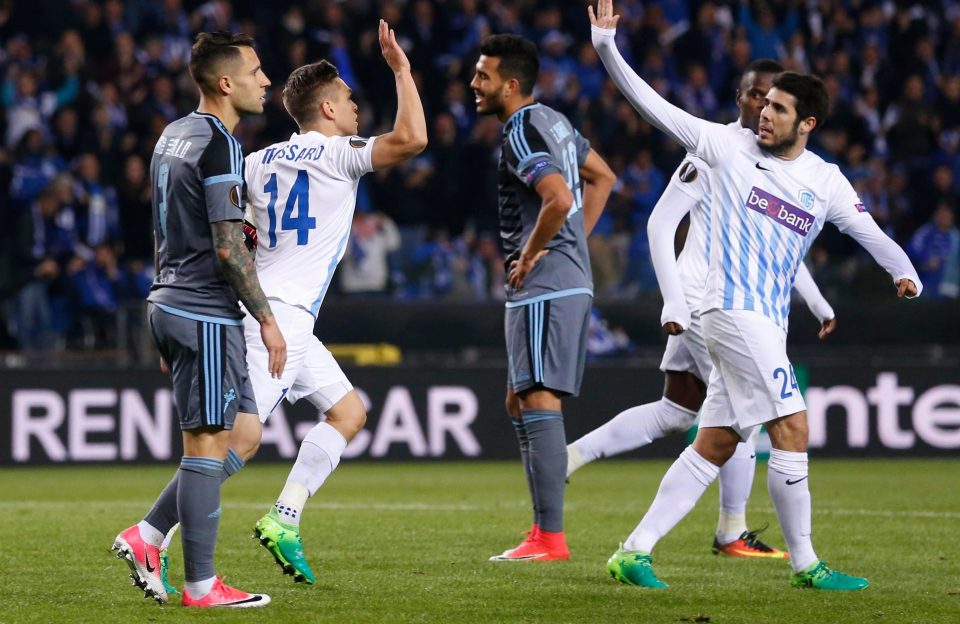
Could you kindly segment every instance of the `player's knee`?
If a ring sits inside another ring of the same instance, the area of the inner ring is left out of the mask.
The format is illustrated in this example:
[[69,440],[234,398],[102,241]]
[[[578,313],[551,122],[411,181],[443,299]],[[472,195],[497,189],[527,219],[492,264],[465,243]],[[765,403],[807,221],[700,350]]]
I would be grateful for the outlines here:
[[692,426],[697,417],[697,411],[680,406],[666,397],[660,401],[657,413],[657,417],[660,421],[660,427],[666,434],[686,431]]

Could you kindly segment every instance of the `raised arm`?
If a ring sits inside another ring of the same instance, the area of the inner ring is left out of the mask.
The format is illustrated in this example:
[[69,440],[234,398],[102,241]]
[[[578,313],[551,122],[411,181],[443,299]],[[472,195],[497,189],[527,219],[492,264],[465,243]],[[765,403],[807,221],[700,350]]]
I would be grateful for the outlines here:
[[590,236],[605,207],[611,191],[616,180],[616,176],[604,160],[591,148],[586,159],[579,170],[580,178],[584,181],[582,202],[583,206],[585,231],[586,236]]
[[801,262],[795,277],[794,287],[798,294],[804,301],[809,309],[819,321],[821,326],[818,335],[821,340],[834,331],[836,324],[834,311],[821,292],[805,264]]
[[412,158],[424,150],[427,144],[427,130],[423,107],[412,75],[409,61],[396,40],[395,32],[389,28],[385,20],[379,22],[379,38],[382,54],[395,76],[398,106],[393,130],[377,138],[372,149],[372,166],[376,169],[392,166]]
[[650,123],[667,134],[679,143],[688,151],[704,158],[712,167],[715,163],[709,154],[702,154],[698,151],[702,132],[710,123],[696,117],[669,103],[641,78],[634,71],[625,61],[616,46],[615,40],[616,28],[619,16],[613,14],[612,0],[599,0],[596,15],[592,6],[588,7],[592,33],[592,42],[611,78],[633,107]]

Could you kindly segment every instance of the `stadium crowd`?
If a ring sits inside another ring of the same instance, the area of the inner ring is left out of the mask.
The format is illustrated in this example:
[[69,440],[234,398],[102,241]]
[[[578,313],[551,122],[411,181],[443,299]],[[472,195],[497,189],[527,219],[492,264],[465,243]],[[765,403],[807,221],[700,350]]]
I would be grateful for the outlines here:
[[[194,34],[210,30],[242,31],[255,35],[267,75],[274,81],[264,115],[243,121],[236,132],[246,151],[288,138],[296,128],[281,106],[282,83],[293,68],[323,57],[334,62],[359,99],[362,135],[378,134],[393,121],[393,83],[377,47],[376,26],[380,16],[395,26],[418,79],[431,131],[428,149],[407,166],[370,176],[361,186],[352,239],[339,273],[339,292],[411,297],[502,299],[503,269],[497,234],[496,170],[501,131],[497,119],[477,117],[469,84],[480,40],[494,32],[520,33],[539,43],[542,68],[535,97],[566,114],[614,168],[619,182],[590,242],[598,298],[633,297],[656,288],[646,237],[646,220],[683,153],[641,119],[607,78],[590,41],[585,0],[354,0],[346,1],[35,0],[0,3],[0,98],[0,179],[7,192],[0,194],[0,293],[8,343],[25,350],[116,346],[118,329],[136,322],[153,274],[149,158],[163,126],[195,108],[198,96],[186,70]],[[619,0],[619,43],[632,65],[662,93],[691,113],[726,123],[736,118],[734,95],[742,69],[754,58],[773,57],[792,70],[815,72],[825,79],[833,101],[832,116],[814,136],[814,150],[844,169],[873,217],[911,253],[931,298],[960,295],[960,235],[956,223],[960,189],[960,1],[844,0],[691,1],[681,0]],[[828,298],[861,296],[881,280],[853,243],[829,227],[812,248],[808,262]]]

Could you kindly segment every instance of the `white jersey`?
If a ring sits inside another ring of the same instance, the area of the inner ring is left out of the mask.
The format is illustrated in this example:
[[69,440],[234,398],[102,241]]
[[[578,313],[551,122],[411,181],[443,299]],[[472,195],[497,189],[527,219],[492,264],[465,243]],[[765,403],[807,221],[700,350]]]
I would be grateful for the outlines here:
[[247,219],[257,227],[259,243],[256,254],[256,267],[259,280],[266,296],[307,310],[316,317],[337,266],[344,254],[351,229],[359,179],[372,170],[372,149],[375,139],[341,136],[328,137],[312,131],[304,134],[294,133],[290,139],[248,155],[245,161],[245,177],[248,193]]
[[[699,315],[706,290],[712,244],[711,197],[711,170],[707,163],[699,157],[688,154],[671,178],[666,190],[651,215],[648,229],[652,259],[664,299],[664,312],[661,323],[678,322],[686,329],[689,324],[687,310]],[[820,292],[805,266],[800,263],[794,287],[821,323],[834,317],[834,311]],[[684,247],[679,256],[674,259],[674,239],[677,225],[684,215],[689,213],[690,221]],[[738,132],[741,128],[739,120],[726,126]],[[681,291],[674,285],[676,281],[681,285],[684,302],[680,302]]]
[[612,78],[634,107],[648,120],[701,159],[711,168],[710,260],[701,312],[717,309],[754,311],[763,314],[785,330],[795,276],[805,254],[827,220],[834,223],[841,231],[855,237],[895,279],[907,278],[923,289],[916,272],[904,251],[879,229],[840,170],[807,150],[791,162],[783,160],[759,149],[756,136],[748,129],[737,129],[701,120],[670,104],[638,76],[623,59],[614,42],[615,30],[592,27],[593,43]]

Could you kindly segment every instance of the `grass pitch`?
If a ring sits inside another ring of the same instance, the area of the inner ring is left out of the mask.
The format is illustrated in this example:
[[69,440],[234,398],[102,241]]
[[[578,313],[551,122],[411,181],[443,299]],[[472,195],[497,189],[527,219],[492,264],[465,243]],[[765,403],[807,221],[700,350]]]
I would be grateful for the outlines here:
[[[319,578],[316,586],[294,585],[250,536],[252,527],[282,486],[289,466],[253,463],[225,485],[217,570],[240,588],[269,593],[274,603],[265,609],[198,612],[145,600],[127,581],[127,567],[107,552],[116,533],[141,518],[172,472],[173,467],[0,469],[0,505],[6,522],[0,542],[0,622],[24,623],[307,622],[708,622],[712,624],[782,622],[828,623],[833,622],[960,623],[960,461],[811,461],[815,543],[819,554],[834,567],[870,578],[871,587],[853,595],[791,589],[786,562],[722,559],[709,553],[718,507],[714,485],[694,511],[658,545],[655,556],[656,573],[672,587],[661,592],[617,584],[606,575],[604,562],[633,528],[653,497],[667,461],[602,461],[578,471],[568,489],[567,533],[573,560],[555,563],[487,563],[486,558],[516,544],[530,523],[525,485],[518,463],[344,464],[309,504],[303,526],[306,551]],[[749,526],[772,525],[763,539],[784,547],[765,486],[766,467],[760,465],[748,515]],[[179,540],[172,549],[174,583],[183,582]]]

